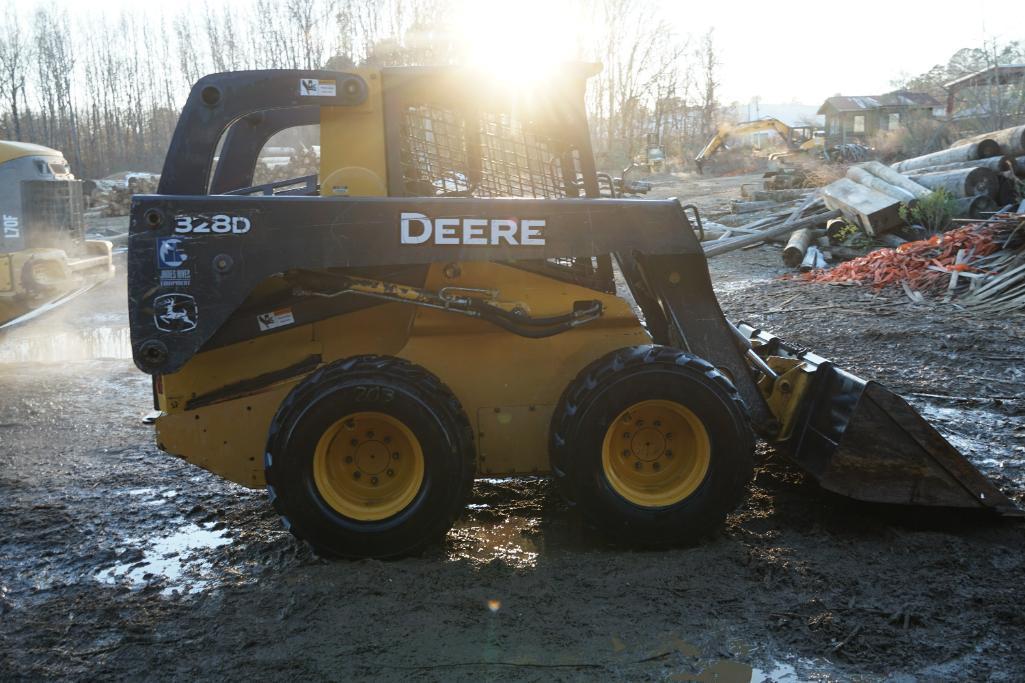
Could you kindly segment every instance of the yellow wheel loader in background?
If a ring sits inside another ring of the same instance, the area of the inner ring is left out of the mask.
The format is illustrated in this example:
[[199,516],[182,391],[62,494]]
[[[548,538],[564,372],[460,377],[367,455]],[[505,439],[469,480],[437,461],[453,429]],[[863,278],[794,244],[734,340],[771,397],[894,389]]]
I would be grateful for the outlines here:
[[[153,377],[158,447],[247,487],[267,487],[272,504],[291,531],[325,555],[391,557],[415,552],[444,535],[466,505],[474,478],[552,473],[565,497],[589,520],[619,538],[651,546],[692,542],[717,527],[742,497],[751,473],[755,433],[783,448],[827,488],[867,501],[980,508],[1013,515],[1018,510],[902,400],[764,332],[728,323],[714,297],[702,248],[678,202],[604,197],[593,160],[584,106],[585,84],[595,68],[576,64],[520,90],[461,68],[392,68],[345,73],[325,71],[252,71],[208,75],[195,85],[181,114],[156,194],[133,198],[129,244],[129,306],[134,362]],[[260,149],[273,134],[292,126],[320,124],[320,175],[253,187],[253,170]]]
[[0,330],[25,322],[71,299],[113,275],[111,242],[85,239],[81,183],[74,178],[63,155],[56,150],[28,143],[0,141],[0,218],[2,225],[0,236]]

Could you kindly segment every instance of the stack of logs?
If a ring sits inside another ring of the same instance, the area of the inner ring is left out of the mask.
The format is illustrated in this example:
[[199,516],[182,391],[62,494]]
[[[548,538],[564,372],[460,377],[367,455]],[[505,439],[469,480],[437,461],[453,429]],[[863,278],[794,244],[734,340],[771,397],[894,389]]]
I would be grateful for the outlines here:
[[982,212],[990,213],[1018,199],[1015,178],[1025,178],[1025,124],[960,140],[945,150],[895,163],[891,167],[929,189],[943,189],[962,201],[967,217],[979,217]]
[[840,217],[840,211],[828,209],[815,191],[804,195],[801,202],[796,207],[777,212],[739,227],[721,227],[725,230],[719,234],[706,233],[706,240],[702,245],[706,257],[712,257],[738,249],[752,247],[765,242],[782,241],[793,235],[807,235],[808,239],[801,252],[802,260],[806,250],[814,238],[824,235],[824,229],[828,221]]
[[858,225],[868,235],[878,237],[905,223],[899,208],[903,205],[911,205],[941,188],[957,201],[955,217],[976,219],[983,218],[1019,201],[1019,178],[1025,178],[1025,125],[958,141],[949,149],[895,163],[888,167],[878,162],[870,162],[849,168],[846,176],[822,189],[827,207],[841,210],[849,221]]

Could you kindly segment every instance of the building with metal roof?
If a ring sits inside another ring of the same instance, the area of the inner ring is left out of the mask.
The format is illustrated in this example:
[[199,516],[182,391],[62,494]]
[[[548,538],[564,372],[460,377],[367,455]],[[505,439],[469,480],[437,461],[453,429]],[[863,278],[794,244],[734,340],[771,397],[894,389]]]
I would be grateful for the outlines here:
[[827,144],[841,144],[851,142],[867,142],[876,132],[893,130],[915,117],[930,118],[934,116],[935,109],[942,106],[932,95],[904,90],[897,90],[883,95],[867,96],[836,96],[825,99],[817,113],[825,117]]

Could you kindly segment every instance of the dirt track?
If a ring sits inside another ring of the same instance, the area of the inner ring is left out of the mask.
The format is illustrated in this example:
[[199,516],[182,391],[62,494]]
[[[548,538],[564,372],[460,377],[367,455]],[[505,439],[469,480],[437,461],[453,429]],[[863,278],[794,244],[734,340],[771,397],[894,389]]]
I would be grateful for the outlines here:
[[[279,527],[262,492],[242,489],[159,452],[140,418],[150,407],[149,381],[126,358],[123,278],[94,291],[45,327],[0,340],[0,641],[0,678],[260,678],[481,680],[669,679],[675,675],[754,670],[753,680],[989,680],[1020,681],[1025,661],[1020,645],[1025,628],[1025,527],[965,515],[899,512],[857,504],[823,492],[765,447],[747,500],[717,537],[697,548],[644,553],[608,545],[562,507],[544,479],[478,483],[471,508],[443,544],[421,557],[392,562],[330,562],[317,559]],[[726,313],[781,333],[907,396],[1018,503],[1025,503],[1025,315],[1003,320],[972,318],[945,308],[872,297],[863,290],[781,281],[778,247],[763,247],[718,258],[712,262],[713,279]],[[658,193],[701,196],[708,211],[719,201],[709,189],[735,192],[741,179],[714,185],[660,186]],[[971,397],[961,401],[930,398],[923,394]],[[23,354],[52,362],[19,362]]]

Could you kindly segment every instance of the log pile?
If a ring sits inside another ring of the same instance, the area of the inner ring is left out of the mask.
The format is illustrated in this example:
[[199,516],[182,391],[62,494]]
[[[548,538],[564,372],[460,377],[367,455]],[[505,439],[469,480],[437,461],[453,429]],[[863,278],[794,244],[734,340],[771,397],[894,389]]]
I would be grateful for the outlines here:
[[868,235],[877,237],[903,225],[905,221],[900,214],[901,205],[912,205],[937,190],[943,190],[956,200],[956,218],[982,219],[1001,207],[1021,202],[1021,187],[1025,179],[1025,125],[959,140],[948,149],[894,163],[888,167],[874,161],[849,168],[846,177],[825,187],[823,195],[829,208],[839,209],[847,220],[857,225]]
[[983,134],[956,141],[946,150],[902,161],[892,164],[892,168],[933,189],[941,186],[957,198],[988,197],[1001,207],[1020,198],[1018,194],[1018,180],[1025,179],[1025,124]]
[[[874,160],[849,167],[844,177],[805,195],[797,207],[780,205],[769,215],[738,227],[718,226],[724,230],[702,244],[707,257],[772,241],[784,243],[781,254],[785,266],[801,270],[806,281],[901,288],[913,302],[923,301],[926,296],[937,296],[962,308],[993,314],[1025,309],[1025,203],[1020,195],[1025,175],[1025,125],[958,142],[951,149],[887,166]],[[772,200],[793,201],[794,193],[763,192],[746,204],[761,209]],[[948,230],[951,201],[929,202],[941,190],[954,198],[955,229]],[[848,260],[828,270],[826,261]],[[930,230],[943,231],[924,239]],[[926,226],[908,225],[920,221]]]
[[[777,212],[741,226],[728,228],[715,239],[708,240],[702,243],[705,255],[709,258],[743,248],[751,247],[768,241],[787,240],[791,234],[807,229],[814,230],[816,234],[823,234],[827,222],[840,216],[840,212],[826,208],[817,193],[811,192],[806,195],[801,203],[795,208]],[[804,251],[809,246],[806,242],[800,252],[799,264],[804,256]]]
[[122,177],[93,180],[87,180],[83,189],[90,214],[106,217],[126,216],[129,212],[132,196],[136,194],[155,194],[159,183],[160,175],[142,172],[124,173]]
[[932,193],[931,189],[874,160],[848,169],[847,176],[826,186],[821,190],[826,206],[832,209],[839,210],[848,221],[858,226],[869,236],[879,236],[903,224],[904,220],[900,215],[900,207],[926,197]]

